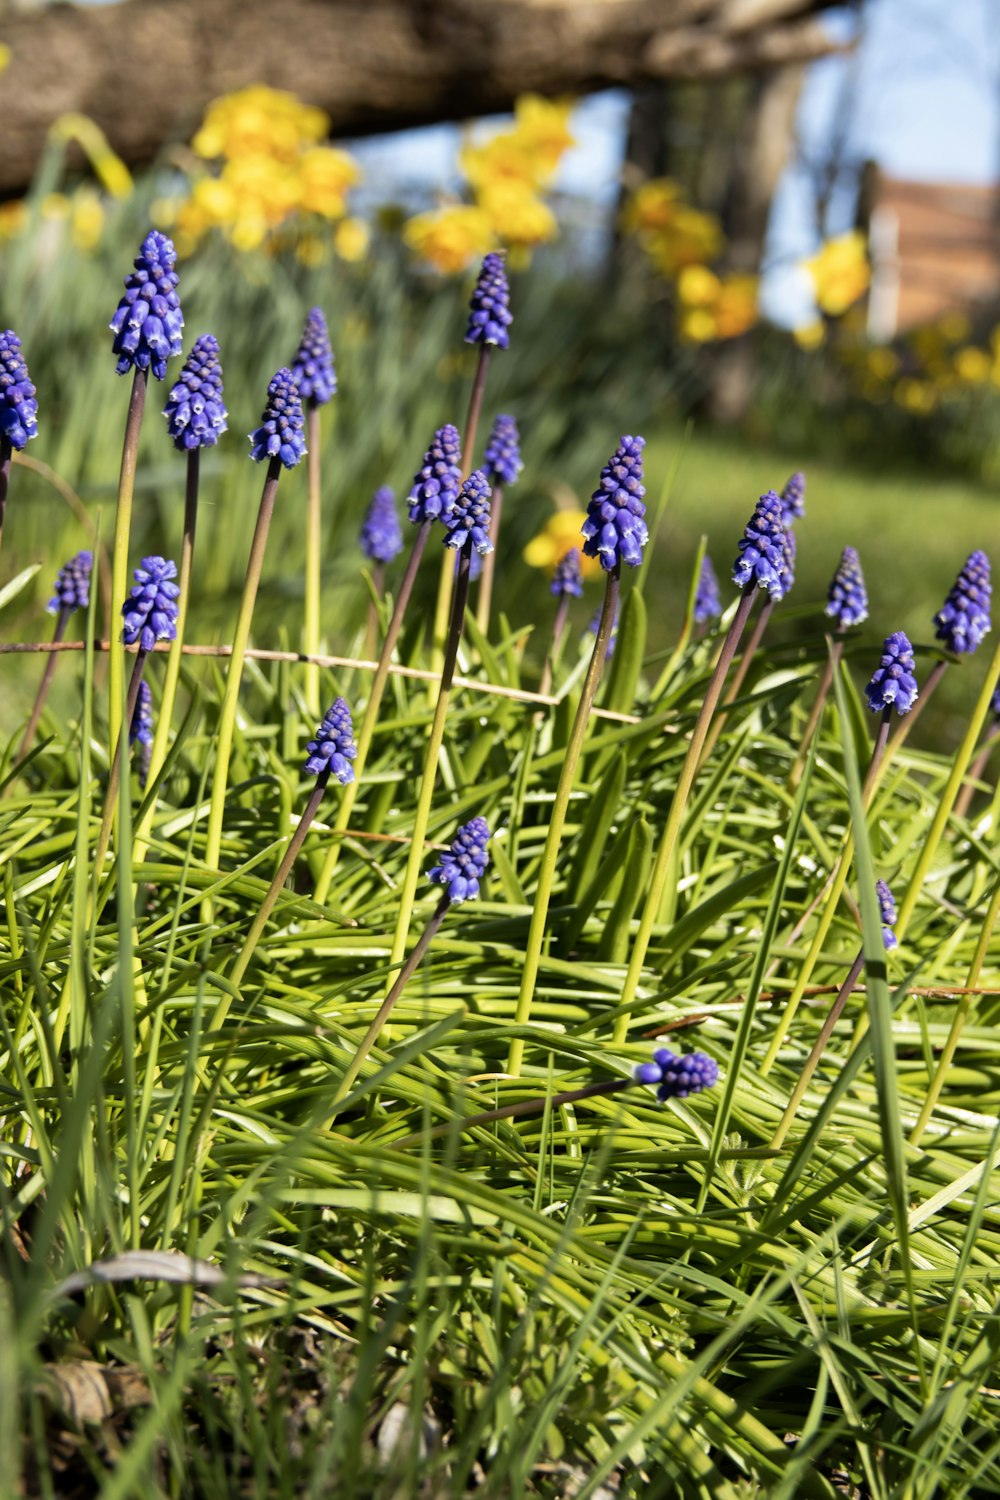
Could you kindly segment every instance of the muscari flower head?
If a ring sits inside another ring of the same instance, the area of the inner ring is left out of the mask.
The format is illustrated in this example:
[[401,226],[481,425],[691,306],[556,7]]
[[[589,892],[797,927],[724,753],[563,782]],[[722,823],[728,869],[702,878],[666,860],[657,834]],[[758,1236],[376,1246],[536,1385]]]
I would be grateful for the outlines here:
[[657,1084],[657,1098],[662,1102],[670,1098],[683,1098],[711,1087],[718,1081],[719,1069],[715,1060],[699,1052],[679,1056],[666,1049],[659,1049],[654,1052],[652,1062],[638,1065],[633,1074],[635,1081],[642,1084]]
[[403,540],[395,505],[393,489],[384,485],[376,490],[373,496],[360,533],[360,543],[363,553],[370,561],[381,564],[388,564],[402,550]]
[[343,697],[338,697],[327,711],[322,722],[317,729],[315,739],[307,743],[308,757],[304,766],[307,772],[317,775],[327,771],[344,786],[354,782],[355,774],[351,762],[357,754],[351,714]]
[[876,889],[878,900],[880,919],[883,925],[882,930],[883,947],[888,951],[897,947],[897,939],[893,930],[897,917],[897,908],[889,886],[884,880],[879,879],[876,883]]
[[805,497],[806,481],[804,473],[797,471],[789,477],[779,497],[782,505],[782,520],[787,527],[805,514]]
[[196,340],[176,382],[169,392],[164,410],[169,435],[176,448],[185,451],[214,446],[227,428],[227,412],[224,404],[219,345],[214,335],[204,334]]
[[157,230],[148,233],[134,262],[134,270],[125,277],[125,292],[109,326],[114,333],[113,350],[118,356],[117,373],[125,374],[133,367],[141,371],[150,370],[156,379],[165,379],[167,358],[181,354],[183,317],[177,292],[178,277],[174,269],[176,257],[173,242]]
[[571,548],[556,564],[549,590],[555,596],[560,598],[568,596],[582,597],[583,587],[579,549]]
[[11,329],[0,333],[0,438],[6,439],[14,450],[23,450],[27,442],[37,436],[37,416],[38,404],[35,399],[36,389],[31,381],[18,336]]
[[177,573],[176,565],[160,556],[151,556],[144,559],[140,567],[133,571],[136,583],[122,607],[123,621],[122,640],[127,646],[138,642],[144,651],[152,650],[158,640],[172,641],[176,638],[177,602],[180,587],[173,581]]
[[129,745],[140,744],[139,776],[140,786],[145,790],[151,759],[153,739],[152,696],[149,684],[141,680],[129,730]]
[[509,305],[509,293],[503,252],[490,252],[485,257],[470,302],[470,316],[464,342],[507,349],[509,345],[508,329],[512,321]]
[[769,491],[760,497],[754,512],[739,543],[739,554],[733,565],[732,580],[740,587],[755,585],[763,589],[776,601],[786,592],[787,568],[787,534],[782,522],[781,500],[774,491]]
[[291,370],[303,401],[311,401],[318,405],[327,404],[336,392],[337,385],[333,356],[326,320],[322,309],[315,307],[308,314],[300,343],[292,362]]
[[779,590],[772,592],[771,598],[776,602],[785,597],[794,584],[797,547],[794,531],[790,525],[783,525],[782,552],[782,566],[779,581]]
[[486,554],[494,550],[489,538],[489,530],[491,515],[491,487],[482,470],[475,470],[463,484],[446,521],[448,528],[444,541],[445,546],[461,550],[469,541],[476,552]]
[[642,549],[649,540],[645,518],[642,453],[646,440],[641,437],[623,436],[615,452],[602,470],[598,489],[591,496],[582,530],[585,555],[599,560],[603,569],[609,573],[622,562],[636,567],[642,561]]
[[886,638],[880,663],[865,690],[869,707],[874,713],[893,707],[902,715],[910,710],[918,695],[913,648],[904,632],[895,632]]
[[501,414],[496,417],[484,453],[483,467],[492,485],[510,485],[515,483],[523,467],[520,455],[518,427],[513,416]]
[[429,449],[425,452],[423,465],[416,475],[408,499],[410,520],[416,524],[435,519],[445,520],[455,502],[462,482],[459,432],[453,424],[447,424],[436,431]]
[[976,550],[968,557],[942,607],[934,616],[936,638],[944,643],[949,650],[958,653],[972,653],[991,629],[990,603],[991,597],[990,564],[987,555],[982,550]]
[[710,558],[705,554],[702,559],[698,582],[696,589],[693,613],[695,623],[702,623],[721,616],[722,608],[717,577]]
[[864,580],[857,551],[849,546],[843,549],[841,558],[829,588],[825,613],[837,622],[838,629],[842,631],[865,620],[868,614],[868,603]]
[[448,902],[453,905],[478,896],[482,879],[489,863],[487,847],[491,832],[485,819],[478,816],[460,828],[449,852],[442,855],[440,863],[427,872],[430,880],[447,888]]
[[287,469],[296,466],[307,453],[303,435],[304,415],[299,390],[291,371],[287,367],[277,370],[268,387],[268,398],[259,427],[250,434],[251,458],[256,462],[277,457]]
[[93,556],[91,550],[84,550],[77,554],[60,568],[55,581],[53,598],[49,602],[47,608],[50,613],[57,614],[64,610],[68,613],[78,609],[85,609],[89,606]]

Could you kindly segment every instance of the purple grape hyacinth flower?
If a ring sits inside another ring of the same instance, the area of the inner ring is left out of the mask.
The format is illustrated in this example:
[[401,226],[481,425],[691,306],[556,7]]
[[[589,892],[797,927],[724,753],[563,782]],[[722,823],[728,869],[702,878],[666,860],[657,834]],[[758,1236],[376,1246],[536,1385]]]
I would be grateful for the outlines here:
[[693,610],[693,620],[700,624],[721,616],[722,607],[717,577],[711,560],[707,554],[702,557]]
[[371,561],[378,564],[387,564],[395,558],[403,548],[403,537],[395,507],[394,492],[389,486],[377,488],[372,498],[360,534],[360,545],[365,556]]
[[787,564],[786,543],[786,532],[781,519],[781,500],[773,490],[761,496],[738,544],[739,554],[733,565],[732,579],[740,588],[752,585],[762,588],[774,599],[780,599],[784,594]]
[[509,291],[503,252],[490,252],[484,258],[470,302],[470,316],[465,338],[466,343],[507,349],[509,345],[508,329],[512,321],[509,305]]
[[159,556],[154,555],[145,558],[134,572],[136,582],[122,608],[123,621],[122,640],[127,645],[139,643],[143,651],[151,651],[158,640],[172,641],[176,638],[179,586],[173,581],[177,574],[176,564]]
[[600,481],[588,504],[587,518],[582,527],[584,554],[599,561],[607,573],[624,563],[636,567],[642,562],[642,550],[648,542],[648,531],[645,520],[642,451],[645,445],[644,437],[623,436],[615,452],[601,471]]
[[457,428],[451,424],[447,424],[435,432],[431,445],[425,452],[423,464],[415,476],[408,500],[410,521],[419,525],[427,520],[446,520],[457,498],[462,481],[461,471],[460,438]]
[[893,929],[897,919],[897,911],[896,904],[888,884],[883,880],[879,879],[876,883],[876,889],[878,900],[880,919],[882,923],[882,939],[885,950],[890,951],[899,945]]
[[228,413],[224,404],[219,344],[212,334],[203,334],[196,340],[182,368],[178,379],[169,392],[164,410],[169,436],[177,449],[187,451],[214,446],[227,428]]
[[261,425],[250,434],[251,458],[257,463],[277,456],[283,465],[289,469],[297,465],[307,453],[303,434],[304,416],[299,390],[290,369],[283,367],[276,372],[269,383],[267,404],[262,415]]
[[143,680],[139,683],[138,692],[129,730],[129,745],[140,744],[139,775],[140,787],[145,790],[151,761],[153,742],[152,694],[148,683]]
[[354,782],[355,774],[351,762],[357,754],[351,713],[344,699],[339,696],[327,711],[322,722],[318,727],[314,739],[307,744],[308,758],[305,763],[305,771],[317,775],[327,771],[344,786]]
[[156,379],[165,379],[168,358],[181,354],[184,320],[177,291],[178,279],[175,269],[176,256],[173,242],[157,230],[150,230],[134,263],[134,270],[125,277],[125,292],[109,326],[114,334],[113,352],[118,355],[117,374],[124,375],[132,368],[151,372]]
[[874,713],[894,708],[903,715],[911,709],[918,696],[918,686],[915,675],[915,663],[913,649],[905,633],[895,632],[886,638],[880,663],[865,690],[869,707]]
[[581,597],[583,593],[582,573],[579,549],[572,548],[556,563],[549,591],[555,596],[560,598],[568,596]]
[[835,620],[840,632],[862,622],[868,617],[868,603],[864,579],[857,550],[847,545],[843,550],[839,564],[829,587],[825,614]]
[[805,500],[806,480],[803,471],[797,471],[789,477],[779,497],[782,505],[782,520],[784,525],[788,526],[805,514]]
[[976,549],[968,557],[942,607],[934,616],[935,635],[952,653],[965,654],[974,652],[991,628],[991,587],[989,559],[985,552]]
[[91,550],[84,550],[78,553],[59,569],[54,586],[54,594],[47,607],[49,613],[58,614],[63,610],[68,613],[89,607],[93,557]]
[[520,452],[518,427],[513,416],[502,414],[496,417],[484,453],[483,468],[493,486],[514,484],[523,468]]
[[31,381],[19,337],[11,329],[0,333],[0,438],[6,439],[14,450],[23,450],[29,440],[37,436],[37,410],[36,389]]
[[449,904],[456,905],[480,895],[480,885],[489,863],[487,845],[492,833],[484,817],[478,816],[460,828],[449,852],[442,855],[440,863],[427,872],[431,881],[446,887]]
[[719,1071],[716,1061],[700,1051],[679,1056],[666,1049],[658,1049],[653,1053],[653,1062],[637,1065],[632,1076],[638,1084],[657,1084],[657,1098],[662,1102],[672,1098],[684,1099],[713,1086],[718,1081]]
[[771,599],[776,603],[785,597],[790,591],[794,584],[797,547],[794,531],[790,525],[783,524],[782,549],[782,565],[779,580],[779,588],[771,592]]
[[338,389],[332,350],[325,316],[321,308],[315,307],[308,313],[300,343],[291,365],[291,370],[303,401],[322,405],[329,402]]
[[470,542],[475,551],[484,555],[494,550],[489,538],[492,488],[482,470],[475,470],[463,484],[446,521],[448,532],[444,539],[444,546],[458,550]]

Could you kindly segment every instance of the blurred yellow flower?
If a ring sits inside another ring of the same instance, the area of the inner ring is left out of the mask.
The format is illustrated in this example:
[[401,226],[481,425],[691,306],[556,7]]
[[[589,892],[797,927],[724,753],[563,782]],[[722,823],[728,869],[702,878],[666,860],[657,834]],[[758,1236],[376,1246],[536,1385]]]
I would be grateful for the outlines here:
[[894,392],[896,402],[915,415],[929,415],[937,405],[938,395],[933,386],[923,381],[910,377],[906,377],[898,382]]
[[499,182],[510,181],[532,188],[538,185],[540,178],[539,165],[529,143],[520,139],[512,131],[502,132],[483,142],[468,142],[462,146],[459,156],[459,164],[462,172],[476,191]]
[[673,276],[686,266],[704,263],[717,257],[725,247],[725,238],[715,216],[682,204],[677,206],[668,225],[661,232],[641,234],[640,241],[656,268],[666,275]]
[[693,265],[682,268],[677,280],[677,291],[680,302],[687,307],[710,307],[717,301],[721,287],[719,278],[704,265]]
[[656,232],[665,228],[671,223],[680,200],[680,189],[677,183],[667,177],[647,181],[630,196],[622,215],[622,227],[628,233]]
[[59,117],[50,129],[50,137],[57,142],[76,141],[81,147],[104,188],[113,196],[121,198],[128,197],[133,189],[133,179],[126,165],[112,149],[103,131],[92,119],[80,113],[68,113]]
[[336,253],[342,259],[349,262],[361,261],[367,254],[370,242],[370,227],[366,221],[353,217],[344,219],[335,229],[333,242]]
[[524,561],[530,566],[550,570],[573,548],[577,548],[581,555],[581,567],[584,578],[593,578],[600,575],[601,569],[599,560],[584,556],[582,551],[583,541],[581,529],[586,517],[586,512],[578,509],[561,509],[554,512],[541,531],[528,543],[523,552]]
[[331,219],[342,218],[346,210],[346,192],[362,178],[359,165],[348,153],[332,147],[318,146],[305,151],[299,162],[300,181],[299,204],[305,210]]
[[406,222],[403,233],[405,243],[423,259],[443,273],[456,273],[462,271],[496,244],[496,237],[490,217],[480,208],[468,205],[453,205],[435,211],[417,215]]
[[683,308],[680,323],[681,337],[690,342],[706,342],[737,337],[753,326],[757,320],[758,281],[755,276],[737,273],[721,279],[702,265],[683,268],[678,277],[678,296]]
[[681,338],[687,342],[704,343],[713,341],[718,337],[715,313],[707,308],[694,308],[686,311],[681,316],[679,328]]
[[867,351],[865,359],[865,365],[870,374],[877,379],[885,381],[890,379],[897,373],[899,366],[899,358],[894,350],[884,347],[876,347]]
[[729,339],[738,337],[754,326],[758,318],[758,277],[748,274],[733,274],[723,280],[715,307],[718,339]]
[[817,302],[822,311],[831,316],[839,316],[863,296],[870,283],[870,274],[865,237],[860,231],[855,230],[827,241],[816,255],[802,264],[811,276]]
[[569,122],[573,107],[572,100],[553,101],[534,94],[519,96],[515,103],[515,136],[529,146],[536,160],[540,164],[542,181],[554,174],[562,157],[576,142],[569,128]]
[[511,245],[532,246],[550,241],[558,235],[557,221],[551,208],[529,188],[512,180],[495,182],[481,192],[478,199],[479,205],[488,216],[498,238]]
[[0,241],[14,238],[26,226],[28,215],[24,200],[8,200],[0,204]]
[[990,357],[985,350],[968,344],[957,352],[954,359],[954,369],[960,380],[972,384],[982,384],[991,378],[992,363]]
[[203,122],[192,143],[196,154],[208,159],[226,157],[231,159],[246,155],[263,155],[287,163],[293,163],[305,148],[321,141],[328,134],[330,121],[324,110],[303,104],[294,94],[257,84],[215,100],[208,107]]
[[4,71],[9,64],[12,55],[11,50],[6,44],[0,43],[0,74]]
[[797,345],[804,350],[809,351],[819,348],[824,342],[826,335],[826,327],[821,319],[816,319],[809,323],[792,329],[793,337]]
[[299,235],[295,242],[294,251],[296,258],[300,263],[312,268],[316,268],[324,264],[329,258],[329,243],[322,235],[314,233]]
[[80,187],[73,196],[72,207],[71,230],[73,241],[77,248],[85,252],[95,249],[99,242],[103,229],[105,216],[103,204],[97,192],[88,187]]

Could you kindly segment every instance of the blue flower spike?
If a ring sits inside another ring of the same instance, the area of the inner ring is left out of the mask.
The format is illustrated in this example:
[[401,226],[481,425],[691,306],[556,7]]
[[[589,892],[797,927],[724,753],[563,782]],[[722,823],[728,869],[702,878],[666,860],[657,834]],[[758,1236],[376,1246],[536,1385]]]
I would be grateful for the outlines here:
[[448,904],[456,905],[479,896],[481,883],[489,863],[487,845],[492,833],[485,819],[479,815],[460,828],[449,852],[442,855],[440,863],[427,872],[429,880],[446,888]]
[[139,769],[139,777],[140,787],[144,790],[147,783],[154,739],[151,689],[144,680],[139,683],[138,692],[129,730],[129,745],[134,746],[137,742],[140,746]]
[[633,1075],[636,1083],[657,1085],[657,1097],[662,1103],[671,1098],[683,1099],[713,1086],[718,1081],[719,1069],[716,1061],[700,1051],[679,1056],[667,1049],[659,1049],[654,1052],[652,1062],[637,1065]]
[[623,436],[615,452],[601,471],[599,486],[588,503],[587,516],[582,528],[585,555],[599,560],[604,571],[610,572],[624,564],[637,567],[641,562],[643,549],[649,540],[645,518],[642,453],[646,441],[643,437]]
[[858,554],[853,547],[847,546],[843,550],[839,564],[829,587],[825,614],[836,622],[838,630],[844,631],[850,627],[861,623],[868,617],[868,602],[865,584]]
[[31,381],[19,337],[11,329],[0,333],[0,438],[6,439],[12,449],[20,451],[24,449],[28,441],[38,436],[36,388]]
[[706,553],[702,559],[693,610],[693,618],[695,622],[701,624],[721,616],[722,608],[718,580],[711,560]]
[[991,628],[991,584],[989,559],[985,552],[976,549],[968,557],[942,607],[934,616],[936,638],[951,651],[960,654],[967,654],[975,651]]
[[508,329],[513,321],[509,306],[509,290],[503,252],[490,252],[484,258],[470,302],[470,316],[465,338],[466,343],[505,349],[509,347]]
[[125,278],[125,291],[109,326],[114,335],[113,352],[118,355],[117,374],[124,375],[131,369],[151,372],[155,379],[163,380],[166,375],[167,359],[181,354],[184,320],[177,291],[176,256],[173,242],[159,231],[151,230],[144,240],[131,272]]
[[515,419],[511,415],[501,414],[496,417],[484,451],[483,468],[493,487],[514,484],[523,468],[520,452],[520,436]]
[[176,564],[159,556],[149,556],[133,571],[136,582],[122,608],[123,621],[122,640],[126,645],[139,644],[142,651],[151,651],[158,641],[173,641],[176,637],[179,588],[174,580],[177,574]]
[[308,758],[305,763],[305,771],[317,776],[326,771],[344,786],[351,784],[355,778],[354,767],[349,763],[355,759],[357,754],[351,713],[344,699],[339,696],[327,711],[322,722],[318,727],[314,739],[307,744]]
[[788,479],[779,497],[782,505],[782,521],[785,526],[789,526],[796,520],[805,515],[805,501],[806,481],[805,474],[801,471],[796,471]]
[[879,878],[876,883],[876,889],[878,900],[880,919],[882,923],[882,939],[885,950],[890,951],[898,946],[897,939],[893,929],[897,919],[897,908],[891,891],[887,883]]
[[918,696],[918,686],[915,674],[914,650],[904,632],[896,632],[886,637],[881,660],[865,690],[869,707],[874,713],[894,709],[903,715],[911,709]]
[[581,597],[583,593],[583,584],[580,554],[577,548],[572,548],[556,563],[549,591],[558,598],[573,597]]
[[733,566],[732,579],[741,589],[753,584],[764,590],[775,600],[781,599],[786,591],[788,561],[787,554],[786,530],[782,522],[782,504],[778,495],[772,489],[761,496],[738,544],[738,555]]
[[384,565],[392,561],[403,548],[403,537],[396,511],[394,493],[390,487],[384,486],[376,490],[370,503],[360,534],[360,544],[362,552],[371,562]]
[[89,608],[93,555],[89,549],[77,554],[59,569],[54,586],[54,594],[47,607],[49,613],[58,614],[64,611],[68,614],[76,610]]
[[287,469],[294,468],[305,456],[307,451],[303,434],[304,416],[299,388],[291,371],[287,367],[278,370],[269,383],[267,402],[261,420],[261,425],[250,434],[251,458],[256,462],[278,458]]
[[327,404],[338,390],[332,350],[325,316],[321,308],[315,307],[308,313],[300,343],[291,365],[291,371],[299,390],[302,402],[311,402],[317,406]]
[[435,432],[431,445],[425,452],[423,464],[415,476],[408,498],[409,518],[415,525],[429,520],[446,520],[456,500],[462,483],[459,432],[453,424],[447,424]]
[[212,334],[203,334],[196,340],[166,401],[164,412],[170,438],[178,450],[187,452],[216,445],[220,436],[226,431],[228,414],[224,403],[219,344]]
[[468,542],[477,553],[484,555],[494,550],[489,538],[492,489],[483,471],[475,470],[463,484],[447,519],[448,532],[444,539],[444,546],[458,550],[464,548]]

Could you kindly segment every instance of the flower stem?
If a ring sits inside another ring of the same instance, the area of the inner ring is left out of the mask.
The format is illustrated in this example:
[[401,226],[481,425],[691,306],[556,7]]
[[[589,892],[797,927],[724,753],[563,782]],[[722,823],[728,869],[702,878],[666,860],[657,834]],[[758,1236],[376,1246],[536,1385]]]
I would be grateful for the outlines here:
[[523,1117],[544,1112],[547,1106],[552,1109],[595,1097],[611,1095],[636,1086],[635,1080],[630,1077],[606,1080],[554,1095],[523,1100],[491,1110],[467,1116],[456,1122],[452,1121],[393,1141],[393,1148],[398,1149],[460,1131],[489,1124],[499,1120]]
[[[119,625],[127,590],[128,555],[133,495],[140,434],[146,398],[148,372],[136,369],[134,373],[122,452],[117,500],[112,562],[111,626],[112,634]],[[125,694],[125,670],[123,653],[112,651],[109,662],[109,756],[113,757],[121,732]]]
[[390,668],[392,655],[399,635],[416,576],[433,521],[424,520],[417,531],[373,678],[363,719],[357,740],[357,754],[354,762],[355,780],[345,790],[336,820],[331,830],[333,839],[314,892],[314,899],[321,904],[326,900],[342,847],[339,836],[347,829],[361,781]]
[[539,692],[543,697],[549,694],[557,661],[559,657],[568,616],[570,596],[561,595],[555,614],[549,651],[546,657],[539,685]]
[[381,1030],[406,984],[419,965],[442,923],[451,903],[446,892],[382,1002],[335,1092],[334,1103],[339,1103],[348,1093],[373,1045],[377,1042]]
[[2,545],[3,528],[6,503],[8,495],[13,452],[12,444],[9,437],[5,436],[0,439],[0,545]]
[[[472,467],[478,426],[489,363],[489,347],[481,344],[464,430],[461,457],[461,476],[463,480],[468,477]],[[432,667],[437,671],[443,658],[443,651],[450,614],[450,604],[453,587],[454,567],[450,550],[445,548],[440,573],[433,631]]]
[[996,717],[987,732],[987,740],[969,768],[962,789],[955,806],[955,816],[963,819],[967,816],[976,788],[976,783],[982,780],[992,752],[996,746],[998,733],[1000,733],[1000,717]]
[[[400,902],[389,964],[393,966],[402,960],[408,938],[411,915],[425,854],[424,845],[432,804],[437,772],[468,595],[471,544],[468,540],[461,550],[447,641],[436,705],[424,759],[423,771],[412,833],[408,859],[400,895]],[[450,563],[453,549],[445,548]]]
[[[48,655],[42,677],[25,732],[17,756],[17,762],[22,761],[28,753],[44,708],[58,657],[54,652]],[[69,622],[70,612],[67,608],[60,608],[56,621],[53,634],[53,641],[58,642],[62,640]]]
[[[364,658],[371,659],[374,655],[378,637],[378,610],[374,600],[369,599],[367,614],[366,631],[363,652]],[[384,564],[375,562],[372,567],[372,583],[375,594],[381,600],[384,593]]]
[[118,795],[122,766],[126,756],[130,729],[148,652],[140,648],[136,655],[128,689],[123,720],[111,765],[102,821],[94,864],[95,873],[99,879],[110,840],[112,828],[118,803]]
[[504,491],[502,485],[495,485],[492,490],[489,538],[494,550],[484,556],[477,603],[476,618],[477,624],[484,636],[488,635],[497,548],[502,512]]
[[843,650],[844,642],[839,633],[836,639],[827,638],[828,652],[815,697],[788,779],[787,789],[793,793],[800,783],[811,744],[820,722]]
[[[305,575],[305,604],[303,650],[306,655],[318,655],[320,647],[322,511],[320,453],[320,406],[313,396],[306,403],[307,461],[307,482],[308,486]],[[311,662],[306,664],[304,693],[305,701],[311,715],[318,719],[320,715],[320,677],[318,664]]]
[[206,836],[205,860],[210,870],[219,867],[223,817],[241,677],[263,562],[281,466],[280,459],[276,456],[269,460],[247,567],[243,593],[232,645],[218,726],[212,792]]
[[[599,683],[617,611],[620,585],[620,562],[607,574],[605,595],[595,643],[562,764],[540,866],[514,1018],[515,1027],[524,1027],[528,1022],[544,942],[548,910],[555,877],[558,854],[578,763],[581,755],[594,699]],[[514,1037],[510,1045],[506,1071],[515,1077],[520,1075],[525,1046],[523,1037]]]
[[799,1105],[818,1064],[831,1034],[864,967],[864,953],[863,948],[858,954],[834,1002],[798,1079],[787,1106],[770,1143],[772,1149],[776,1149],[782,1145],[788,1130],[793,1123]]
[[635,998],[653,927],[657,919],[672,858],[677,845],[687,803],[696,775],[706,737],[730,667],[752,609],[757,585],[753,583],[746,586],[718,656],[688,747],[671,803],[666,825],[657,853],[644,906],[633,946],[620,1004],[626,1008],[615,1023],[614,1042],[617,1046],[626,1037],[629,1021],[628,1008]]
[[[764,603],[733,676],[733,679],[722,700],[723,709],[728,708],[738,697],[777,601],[769,598]],[[726,723],[727,714],[721,711],[712,724],[699,760],[698,771],[708,759]]]

